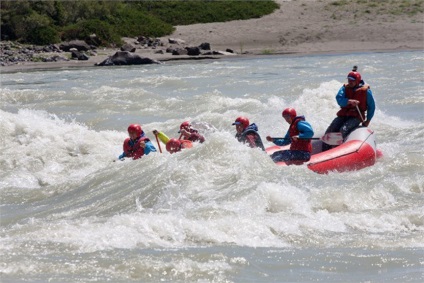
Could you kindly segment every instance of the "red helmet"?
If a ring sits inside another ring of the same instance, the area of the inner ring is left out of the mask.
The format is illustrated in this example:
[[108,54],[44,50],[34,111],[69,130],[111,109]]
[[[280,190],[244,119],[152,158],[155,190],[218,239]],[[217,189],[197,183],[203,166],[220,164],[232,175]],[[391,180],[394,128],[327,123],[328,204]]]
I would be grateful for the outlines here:
[[166,144],[166,150],[171,153],[174,153],[180,151],[181,147],[181,143],[180,140],[173,138],[171,138]]
[[142,129],[140,125],[138,124],[131,124],[128,128],[128,132],[131,133],[129,132],[134,132],[138,135],[136,136],[140,136],[142,133]]
[[292,118],[292,119],[296,117],[297,113],[296,115],[296,112],[294,108],[287,108],[283,110],[282,115],[284,117],[288,117]]
[[247,128],[248,127],[250,123],[248,118],[241,116],[239,117],[238,117],[232,125],[241,125],[239,124],[243,125],[243,128]]
[[189,130],[190,127],[191,129],[191,125],[189,121],[187,121],[183,122],[180,126],[180,131],[178,131],[179,134],[182,129]]
[[355,71],[351,71],[347,76],[348,80],[354,80],[357,86],[361,81],[361,76],[359,72]]

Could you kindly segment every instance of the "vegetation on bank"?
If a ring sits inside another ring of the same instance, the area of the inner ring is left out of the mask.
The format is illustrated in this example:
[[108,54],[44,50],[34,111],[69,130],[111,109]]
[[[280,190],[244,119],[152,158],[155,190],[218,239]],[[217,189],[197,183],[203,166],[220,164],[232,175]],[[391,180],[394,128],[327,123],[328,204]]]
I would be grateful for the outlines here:
[[[174,25],[186,25],[195,23],[218,22],[256,18],[269,14],[279,7],[273,0],[243,1],[195,0],[184,0],[162,1],[153,0],[135,1],[126,1],[122,0],[108,1],[75,0],[65,1],[39,1],[22,0],[18,1],[1,1],[0,15],[1,19],[1,40],[14,40],[24,43],[43,45],[76,39],[86,40],[91,44],[100,46],[121,45],[121,37],[132,37],[139,36],[158,37],[170,34],[174,31]],[[93,34],[97,35],[93,41]]]

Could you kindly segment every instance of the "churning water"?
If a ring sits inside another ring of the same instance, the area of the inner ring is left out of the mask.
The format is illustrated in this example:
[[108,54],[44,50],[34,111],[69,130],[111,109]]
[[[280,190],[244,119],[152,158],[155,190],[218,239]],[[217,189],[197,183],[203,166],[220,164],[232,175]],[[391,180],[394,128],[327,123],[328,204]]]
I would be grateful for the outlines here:
[[[1,75],[0,126],[1,259],[0,270],[2,282],[298,282],[312,281],[331,282],[422,282],[424,274],[424,52],[394,52],[307,56],[277,56],[125,67],[46,70]],[[244,115],[257,124],[261,135],[284,135],[288,126],[281,116],[282,109],[292,106],[311,123],[317,135],[324,132],[338,110],[334,97],[353,65],[357,65],[365,81],[370,84],[376,101],[377,109],[370,126],[376,133],[377,145],[384,155],[374,166],[353,172],[319,175],[302,166],[278,167],[261,151],[248,148],[234,140],[235,129],[231,124],[237,116]],[[153,153],[137,161],[113,162],[122,151],[122,145],[129,123],[139,123],[156,146],[152,129],[162,130],[172,137],[177,137],[180,122],[191,120],[206,137],[206,142],[177,154]]]

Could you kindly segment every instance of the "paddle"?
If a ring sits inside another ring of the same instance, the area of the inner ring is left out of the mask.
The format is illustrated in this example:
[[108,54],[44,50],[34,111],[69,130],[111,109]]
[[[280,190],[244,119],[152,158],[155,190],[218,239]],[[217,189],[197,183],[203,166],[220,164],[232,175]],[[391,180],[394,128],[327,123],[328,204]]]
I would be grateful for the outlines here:
[[[339,132],[330,132],[321,137],[314,137],[309,139],[314,140],[320,140],[325,143],[331,145],[339,145],[343,143],[343,138],[341,133]],[[272,139],[283,139],[288,140],[287,138],[279,137],[272,137]]]
[[157,133],[154,131],[154,132],[158,146],[160,153],[162,153],[161,147],[158,137]]
[[362,115],[362,114],[357,104],[356,107],[356,108],[360,116],[362,124],[364,121],[365,121],[363,116]]

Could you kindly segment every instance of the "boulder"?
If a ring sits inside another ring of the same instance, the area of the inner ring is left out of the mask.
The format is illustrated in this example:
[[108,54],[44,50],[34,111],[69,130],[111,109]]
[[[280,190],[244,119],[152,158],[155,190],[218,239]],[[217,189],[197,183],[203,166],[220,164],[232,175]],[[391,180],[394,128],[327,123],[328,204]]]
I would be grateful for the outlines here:
[[201,43],[199,46],[200,49],[205,50],[211,50],[210,43],[204,42],[206,43]]
[[177,45],[185,44],[185,41],[181,39],[171,38],[169,38],[168,41],[168,43],[173,44],[179,44]]
[[172,51],[172,55],[188,55],[188,53],[187,49],[177,48],[178,49],[173,49]]
[[87,51],[91,49],[91,48],[85,41],[79,40],[71,40],[73,41],[65,42],[61,43],[59,46],[60,49],[67,52],[72,48],[76,48],[79,51]]
[[166,48],[166,51],[164,52],[169,53],[174,53],[172,52],[176,49],[175,48],[171,46],[171,47]]
[[187,55],[193,56],[197,56],[201,54],[200,49],[199,47],[188,47],[184,48],[187,50]]
[[121,51],[125,51],[134,52],[136,51],[136,49],[133,45],[129,44],[124,44],[121,48],[120,47]]
[[160,62],[146,57],[142,57],[136,54],[128,52],[129,51],[118,51],[113,55],[103,61],[94,65],[98,66],[102,66],[123,65],[131,65],[150,64],[160,64]]
[[89,57],[85,54],[83,52],[75,51],[71,51],[71,59],[82,60],[84,61],[89,59]]

